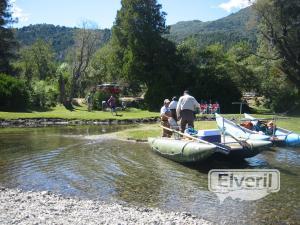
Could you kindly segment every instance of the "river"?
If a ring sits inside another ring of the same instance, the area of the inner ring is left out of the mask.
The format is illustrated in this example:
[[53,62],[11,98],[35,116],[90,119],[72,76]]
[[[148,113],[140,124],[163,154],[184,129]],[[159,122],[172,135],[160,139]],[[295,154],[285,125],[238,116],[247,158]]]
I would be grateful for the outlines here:
[[[185,166],[161,157],[152,152],[147,143],[135,143],[111,139],[108,135],[98,136],[126,128],[125,126],[78,126],[75,127],[21,128],[6,128],[0,129],[0,186],[25,190],[42,191],[47,190],[68,197],[77,197],[147,207],[156,207],[168,211],[185,211],[220,224],[297,224],[300,220],[300,148],[272,148],[252,158],[238,162],[229,162],[213,159],[196,166]],[[222,204],[215,194],[208,191],[208,170],[221,168],[270,168],[279,170],[281,177],[281,190],[277,193],[273,193],[260,200],[252,201],[243,201],[227,198]]]

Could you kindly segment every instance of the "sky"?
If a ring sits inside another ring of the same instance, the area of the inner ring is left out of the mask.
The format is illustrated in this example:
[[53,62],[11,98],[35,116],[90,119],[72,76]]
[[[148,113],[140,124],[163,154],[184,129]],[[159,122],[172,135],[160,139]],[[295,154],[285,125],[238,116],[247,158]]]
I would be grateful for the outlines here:
[[[10,0],[12,8],[13,17],[18,18],[18,23],[14,24],[14,27],[20,27],[27,26],[31,24],[39,24],[44,23],[72,27],[80,27],[83,21],[88,21],[93,23],[99,28],[111,28],[115,19],[117,10],[119,10],[121,6],[121,0]],[[166,19],[167,25],[171,25],[181,21],[195,20],[210,21],[218,19],[226,16],[250,5],[249,0],[157,0],[162,6],[162,11],[167,13]]]

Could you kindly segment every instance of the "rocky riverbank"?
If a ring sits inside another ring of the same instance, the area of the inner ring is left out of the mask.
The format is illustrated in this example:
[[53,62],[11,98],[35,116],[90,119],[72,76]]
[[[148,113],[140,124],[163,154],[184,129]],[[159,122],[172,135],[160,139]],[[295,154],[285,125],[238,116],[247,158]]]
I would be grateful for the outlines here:
[[[124,125],[128,124],[147,123],[155,123],[160,121],[160,117],[151,117],[149,118],[124,119],[117,119],[95,120],[88,120],[72,119],[50,118],[31,118],[9,119],[0,119],[0,127],[36,127],[57,126],[64,126],[87,125],[116,125],[120,124]],[[213,116],[209,117],[205,116],[199,116],[195,119],[198,121],[210,121],[215,120]]]
[[70,198],[65,198],[59,195],[56,195],[46,191],[42,192],[25,192],[18,190],[4,188],[0,188],[0,224],[85,224],[168,224],[212,224],[212,223],[203,219],[194,216],[188,213],[168,212],[164,212],[158,209],[141,208],[124,206],[117,204],[108,204],[103,202],[90,200],[85,200]]
[[73,120],[54,118],[42,118],[20,119],[0,119],[0,127],[35,127],[56,126],[63,126],[84,125],[108,125],[123,124],[148,123],[154,123],[158,121],[159,121],[159,117],[151,117],[151,118],[129,119],[118,119],[96,120]]

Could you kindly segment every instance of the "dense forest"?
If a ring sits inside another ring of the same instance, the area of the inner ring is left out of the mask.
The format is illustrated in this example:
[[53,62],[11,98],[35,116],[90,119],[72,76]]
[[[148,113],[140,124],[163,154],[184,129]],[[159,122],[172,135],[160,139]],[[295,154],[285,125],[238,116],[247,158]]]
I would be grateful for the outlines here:
[[[277,112],[288,112],[299,104],[300,72],[300,30],[299,26],[300,16],[300,7],[297,0],[292,0],[284,4],[279,0],[257,0],[254,5],[221,19],[209,22],[193,21],[180,22],[170,27],[166,25],[166,14],[156,0],[121,0],[122,6],[117,13],[114,25],[111,30],[98,30],[88,23],[83,23],[81,28],[70,28],[43,24],[14,29],[9,28],[12,23],[10,7],[7,1],[2,1],[0,23],[0,54],[0,88],[1,110],[24,110],[32,108],[48,109],[57,104],[63,104],[68,108],[72,108],[72,99],[76,97],[84,97],[100,83],[107,82],[114,82],[124,87],[123,95],[144,96],[143,108],[156,111],[164,98],[180,94],[187,88],[197,99],[217,101],[222,105],[223,112],[234,112],[232,101],[240,101],[243,92],[254,91],[260,96],[256,103]],[[95,102],[100,102],[107,97],[99,92],[94,97]]]

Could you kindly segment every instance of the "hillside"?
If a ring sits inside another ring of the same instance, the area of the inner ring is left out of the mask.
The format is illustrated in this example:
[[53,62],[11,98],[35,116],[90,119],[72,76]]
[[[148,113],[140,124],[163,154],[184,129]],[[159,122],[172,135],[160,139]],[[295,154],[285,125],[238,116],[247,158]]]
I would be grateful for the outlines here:
[[255,25],[252,25],[255,17],[250,7],[248,7],[226,17],[213,21],[206,22],[202,22],[198,20],[178,22],[178,23],[170,27],[170,34],[166,35],[167,38],[177,43],[181,42],[185,39],[189,37],[193,37],[197,39],[201,45],[206,45],[218,42],[223,44],[228,47],[235,43],[239,41],[246,41],[250,43],[254,46],[256,45],[256,34],[257,30]]
[[[254,17],[250,7],[248,7],[226,17],[214,21],[206,22],[202,22],[198,20],[179,22],[170,26],[170,33],[165,37],[178,44],[189,37],[193,37],[197,39],[202,47],[214,43],[221,43],[227,48],[240,41],[248,41],[255,49],[256,45],[256,26],[249,26]],[[31,45],[38,39],[42,39],[50,42],[59,60],[63,60],[67,51],[74,43],[74,33],[78,28],[72,28],[47,24],[38,24],[16,29],[16,37],[22,46]],[[108,28],[103,30],[97,30],[100,34],[102,44],[106,43],[111,38],[111,32]]]
[[[57,26],[49,24],[38,24],[36,25],[32,25],[17,29],[16,28],[15,34],[17,39],[22,47],[25,46],[32,45],[36,40],[41,39],[51,43],[52,47],[56,54],[58,59],[62,60],[65,56],[67,51],[74,43],[74,32],[80,28],[72,28],[61,26]],[[109,29],[97,30],[99,32],[101,39],[100,44],[106,43],[110,38],[111,34]]]

